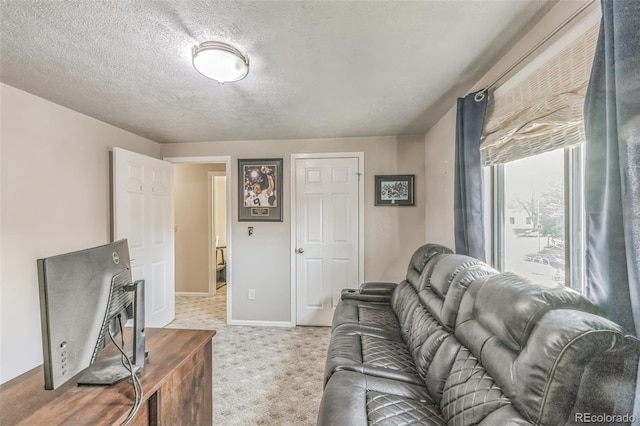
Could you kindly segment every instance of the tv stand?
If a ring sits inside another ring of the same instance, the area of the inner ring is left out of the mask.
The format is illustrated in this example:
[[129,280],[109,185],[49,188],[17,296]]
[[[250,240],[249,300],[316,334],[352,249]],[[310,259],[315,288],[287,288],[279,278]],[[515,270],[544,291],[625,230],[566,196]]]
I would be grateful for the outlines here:
[[[146,329],[146,346],[150,354],[139,376],[143,391],[143,399],[140,409],[129,425],[154,425],[167,424],[211,425],[213,420],[212,385],[212,338],[216,332],[212,330]],[[94,425],[119,425],[127,416],[133,404],[133,390],[130,381],[123,381],[111,386],[77,386],[75,378],[53,391],[44,390],[43,366],[39,366],[0,386],[0,425],[30,424],[67,425],[89,424]],[[131,348],[131,329],[125,329],[127,347]],[[104,356],[113,356],[114,352],[105,350]]]

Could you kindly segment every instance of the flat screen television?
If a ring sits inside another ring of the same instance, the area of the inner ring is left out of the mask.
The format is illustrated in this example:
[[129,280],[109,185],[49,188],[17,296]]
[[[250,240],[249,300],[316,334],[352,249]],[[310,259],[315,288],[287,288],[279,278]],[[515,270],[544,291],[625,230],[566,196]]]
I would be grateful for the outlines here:
[[[127,240],[123,239],[106,245],[54,256],[37,260],[40,300],[45,390],[53,390],[82,372],[76,379],[78,383],[90,385],[111,384],[129,378],[139,386],[135,371],[142,367],[145,359],[144,330],[144,281],[132,282],[129,252]],[[125,351],[122,325],[129,319],[133,319],[133,344],[131,356]],[[96,362],[99,353],[111,343],[121,350],[121,355]],[[116,341],[119,333],[121,344]]]

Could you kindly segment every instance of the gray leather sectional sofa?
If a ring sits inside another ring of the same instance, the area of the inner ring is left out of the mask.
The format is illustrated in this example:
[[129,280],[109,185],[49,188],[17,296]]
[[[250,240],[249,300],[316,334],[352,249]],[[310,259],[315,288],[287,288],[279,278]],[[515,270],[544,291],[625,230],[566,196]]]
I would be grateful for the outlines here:
[[500,274],[489,266],[473,258],[454,254],[446,247],[428,243],[416,251],[410,262],[406,279],[398,285],[385,283],[366,283],[357,291],[344,291],[335,312],[325,371],[325,387],[318,417],[318,425],[553,425],[581,423],[588,419],[599,424],[624,423],[632,412],[640,341],[598,314],[598,309],[580,294],[564,287],[539,285],[512,273]]

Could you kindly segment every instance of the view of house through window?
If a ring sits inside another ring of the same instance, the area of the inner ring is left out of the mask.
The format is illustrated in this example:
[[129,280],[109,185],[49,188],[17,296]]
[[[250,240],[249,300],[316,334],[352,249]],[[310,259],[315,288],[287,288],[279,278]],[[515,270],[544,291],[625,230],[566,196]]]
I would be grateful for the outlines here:
[[565,283],[565,226],[564,149],[552,151],[504,164],[504,270],[514,272],[541,283]]
[[486,246],[487,257],[496,269],[518,273],[538,283],[563,284],[580,292],[584,292],[585,274],[585,216],[584,193],[585,172],[584,125],[584,94],[589,81],[599,29],[599,13],[594,13],[554,42],[539,56],[493,92],[487,112],[480,147],[482,162],[486,167],[483,173]]

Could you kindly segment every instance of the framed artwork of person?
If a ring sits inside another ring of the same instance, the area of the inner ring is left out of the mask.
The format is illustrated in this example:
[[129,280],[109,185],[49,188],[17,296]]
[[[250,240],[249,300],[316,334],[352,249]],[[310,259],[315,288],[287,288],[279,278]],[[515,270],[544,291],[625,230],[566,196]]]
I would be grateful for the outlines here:
[[283,174],[282,170],[283,160],[279,159],[238,159],[238,186],[239,190],[238,207],[238,221],[283,221],[282,214],[282,178]]

